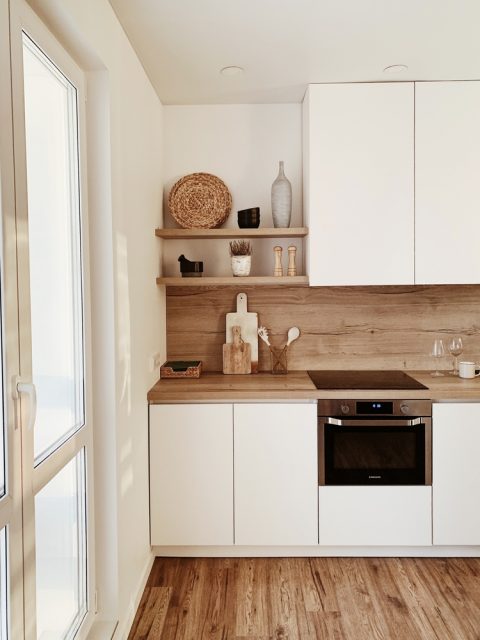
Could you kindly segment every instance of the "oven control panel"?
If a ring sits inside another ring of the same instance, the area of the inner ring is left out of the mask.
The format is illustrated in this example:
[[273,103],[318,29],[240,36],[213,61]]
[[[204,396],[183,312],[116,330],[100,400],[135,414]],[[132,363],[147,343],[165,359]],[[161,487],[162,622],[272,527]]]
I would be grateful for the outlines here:
[[356,415],[393,415],[393,401],[385,401],[356,401]]
[[382,399],[376,400],[346,399],[339,400],[333,399],[318,401],[318,416],[328,416],[333,417],[337,416],[362,417],[376,416],[385,417],[389,416],[393,417],[397,416],[426,417],[431,416],[432,412],[432,402],[429,400],[420,400],[416,399],[408,400],[386,400]]

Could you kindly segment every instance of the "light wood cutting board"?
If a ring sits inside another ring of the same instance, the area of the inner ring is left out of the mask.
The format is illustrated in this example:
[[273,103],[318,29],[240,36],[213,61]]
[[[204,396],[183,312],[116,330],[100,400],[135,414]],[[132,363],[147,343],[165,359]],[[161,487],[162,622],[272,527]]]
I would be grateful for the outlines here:
[[243,341],[251,345],[251,373],[258,373],[258,314],[254,312],[247,312],[247,293],[239,293],[237,296],[237,311],[226,314],[226,343],[229,344],[233,343],[233,334],[232,330],[234,326],[239,326]]
[[241,334],[240,326],[234,326],[232,331],[233,335],[233,343],[223,345],[223,374],[251,374],[251,345],[243,340]]

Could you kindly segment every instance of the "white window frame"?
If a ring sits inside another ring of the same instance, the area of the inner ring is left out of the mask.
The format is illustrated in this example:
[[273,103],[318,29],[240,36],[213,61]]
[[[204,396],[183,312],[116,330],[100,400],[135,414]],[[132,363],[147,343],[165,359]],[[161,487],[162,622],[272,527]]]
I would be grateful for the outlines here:
[[14,400],[13,385],[19,370],[18,330],[17,272],[15,200],[15,183],[13,155],[13,122],[11,89],[9,14],[9,0],[0,0],[0,206],[0,217],[1,221],[0,236],[0,271],[2,295],[2,309],[1,329],[3,333],[3,354],[4,387],[5,435],[5,468],[6,490],[5,496],[0,499],[0,528],[7,527],[7,590],[9,629],[9,638],[22,638],[24,634],[23,599],[23,557],[21,475],[21,434],[17,412],[20,408]]
[[24,549],[25,640],[36,640],[35,616],[36,606],[34,497],[81,449],[85,448],[86,487],[87,499],[87,614],[76,636],[78,640],[86,638],[95,616],[95,570],[93,465],[91,341],[87,193],[86,182],[86,81],[83,72],[24,0],[11,0],[10,33],[11,47],[14,147],[16,195],[16,217],[18,245],[18,295],[20,347],[20,371],[23,378],[31,380],[31,347],[28,242],[28,219],[23,76],[23,53],[22,32],[26,33],[77,88],[80,168],[81,231],[83,276],[85,396],[85,424],[47,458],[34,468],[33,433],[25,429],[25,420],[22,425],[22,461],[23,483]]

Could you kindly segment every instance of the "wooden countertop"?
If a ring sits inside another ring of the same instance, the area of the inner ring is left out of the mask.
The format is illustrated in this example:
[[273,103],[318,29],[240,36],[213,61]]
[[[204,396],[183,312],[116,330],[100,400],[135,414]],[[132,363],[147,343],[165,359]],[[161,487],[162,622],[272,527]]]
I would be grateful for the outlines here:
[[392,399],[430,399],[434,401],[450,401],[455,400],[480,401],[480,377],[475,379],[461,379],[448,375],[435,378],[426,371],[405,371],[410,375],[426,386],[427,390],[364,390],[360,391],[316,389],[306,371],[292,371],[285,375],[273,375],[267,372],[249,375],[224,375],[220,373],[203,373],[199,379],[160,379],[149,392],[147,397],[149,404],[203,402],[230,402],[264,400],[293,401],[339,398]]

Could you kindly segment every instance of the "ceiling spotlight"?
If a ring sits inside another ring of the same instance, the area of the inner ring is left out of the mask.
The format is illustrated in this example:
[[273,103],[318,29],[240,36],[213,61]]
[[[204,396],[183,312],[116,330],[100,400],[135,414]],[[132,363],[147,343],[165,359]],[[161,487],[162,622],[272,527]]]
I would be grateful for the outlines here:
[[394,64],[396,65],[391,65],[384,68],[382,72],[389,73],[399,73],[404,72],[408,70],[408,66],[407,65],[399,64]]
[[225,76],[233,76],[238,75],[244,73],[244,68],[243,68],[239,66],[226,66],[220,70],[220,73]]

